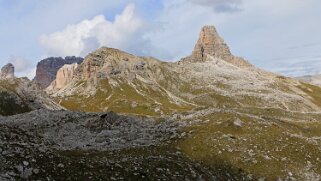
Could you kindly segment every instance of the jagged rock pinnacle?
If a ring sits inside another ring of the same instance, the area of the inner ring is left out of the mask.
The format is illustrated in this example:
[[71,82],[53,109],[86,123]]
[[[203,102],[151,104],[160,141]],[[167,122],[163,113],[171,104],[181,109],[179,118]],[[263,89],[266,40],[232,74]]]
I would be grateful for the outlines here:
[[1,68],[0,77],[0,79],[3,79],[14,78],[14,68],[13,64],[9,63],[7,64]]
[[207,55],[214,56],[212,57],[220,58],[226,61],[230,61],[234,59],[234,57],[231,53],[228,46],[227,45],[224,41],[218,34],[214,26],[204,26],[201,31],[197,42],[192,53],[192,55],[182,60],[185,60],[189,62],[198,62],[205,61]]
[[195,61],[204,61],[206,54],[226,60],[230,60],[233,56],[230,51],[229,48],[224,41],[218,34],[214,26],[204,26],[201,31],[199,37],[199,38],[196,44],[193,52],[191,58]]

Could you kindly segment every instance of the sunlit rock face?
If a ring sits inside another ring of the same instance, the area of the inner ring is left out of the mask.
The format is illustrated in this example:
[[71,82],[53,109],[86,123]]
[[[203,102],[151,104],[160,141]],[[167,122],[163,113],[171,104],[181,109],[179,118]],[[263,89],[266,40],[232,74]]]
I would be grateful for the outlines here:
[[48,88],[49,89],[54,89],[52,90],[60,89],[67,85],[72,79],[75,73],[76,68],[77,70],[78,64],[76,63],[72,64],[67,64],[63,66],[63,67],[58,70],[56,78],[51,84]]
[[230,51],[229,48],[222,38],[219,35],[216,30],[214,26],[204,26],[201,31],[197,42],[191,56],[188,58],[192,61],[204,61],[206,55],[211,55],[211,56],[223,59],[227,61],[233,58],[233,56]]
[[40,61],[37,65],[36,75],[34,79],[34,81],[40,85],[40,87],[44,89],[50,85],[52,81],[53,81],[56,79],[57,71],[62,67],[67,64],[80,63],[83,61],[83,58],[79,57],[71,56],[69,57],[62,58],[60,57],[50,57]]

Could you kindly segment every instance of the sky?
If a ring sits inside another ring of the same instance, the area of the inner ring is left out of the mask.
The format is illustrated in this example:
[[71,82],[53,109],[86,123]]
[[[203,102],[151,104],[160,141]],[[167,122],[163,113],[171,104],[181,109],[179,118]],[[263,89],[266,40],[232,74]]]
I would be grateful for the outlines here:
[[102,46],[117,48],[136,55],[154,57],[164,61],[176,61],[191,54],[202,26],[207,25],[214,25],[229,47],[234,55],[243,57],[258,67],[287,76],[299,76],[311,74],[321,74],[321,19],[320,12],[321,0],[198,0],[119,0],[115,1],[103,0],[0,0],[0,67],[10,62],[14,64],[17,76],[27,76],[32,79],[35,74],[37,62],[49,56],[80,56],[84,57],[89,53]]

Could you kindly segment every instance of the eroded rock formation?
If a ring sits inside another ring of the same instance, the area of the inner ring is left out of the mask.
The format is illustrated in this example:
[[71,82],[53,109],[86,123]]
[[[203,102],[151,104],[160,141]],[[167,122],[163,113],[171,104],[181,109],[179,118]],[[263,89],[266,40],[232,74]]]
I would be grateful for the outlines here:
[[207,60],[208,60],[208,56],[221,59],[228,62],[240,67],[246,67],[253,66],[244,59],[240,57],[233,56],[228,46],[220,36],[216,30],[214,26],[204,26],[201,31],[197,42],[191,55],[188,57],[182,59],[183,61],[192,62],[203,62]]
[[51,88],[49,89],[54,89],[54,90],[63,88],[65,86],[71,81],[75,73],[76,68],[77,70],[78,64],[76,63],[72,64],[67,64],[65,65],[57,71],[57,75],[55,80],[53,81],[49,87]]
[[84,59],[80,57],[70,56],[72,57],[67,57],[63,58],[59,57],[50,57],[46,59],[40,61],[37,66],[36,75],[34,79],[35,82],[37,83],[44,89],[50,85],[50,83],[56,79],[57,71],[66,64],[81,63],[83,60]]
[[206,55],[210,55],[219,58],[226,60],[229,60],[233,58],[233,56],[230,51],[229,48],[222,38],[219,36],[214,26],[204,26],[201,31],[199,37],[199,38],[194,48],[192,55],[188,58],[189,60],[194,62],[199,61],[205,61],[206,57]]
[[0,77],[0,79],[3,79],[14,78],[14,68],[13,64],[9,63],[7,64],[1,68]]

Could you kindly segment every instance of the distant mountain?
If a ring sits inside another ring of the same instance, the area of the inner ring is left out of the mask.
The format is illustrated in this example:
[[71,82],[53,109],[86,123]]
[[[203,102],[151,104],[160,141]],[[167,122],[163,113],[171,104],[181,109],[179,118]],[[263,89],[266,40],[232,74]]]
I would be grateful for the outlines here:
[[308,76],[295,77],[295,79],[311,84],[318,86],[321,86],[321,75],[306,75]]
[[56,79],[56,75],[58,70],[63,66],[66,64],[81,63],[83,60],[83,58],[79,57],[72,56],[68,56],[64,58],[58,57],[50,57],[42,60],[37,64],[36,75],[33,81],[40,85],[41,88],[44,89],[49,86],[52,81]]

